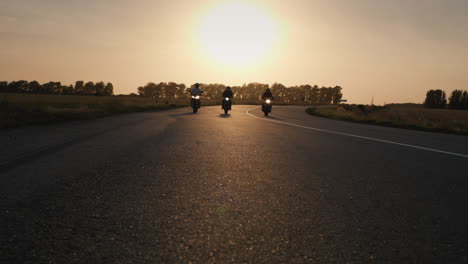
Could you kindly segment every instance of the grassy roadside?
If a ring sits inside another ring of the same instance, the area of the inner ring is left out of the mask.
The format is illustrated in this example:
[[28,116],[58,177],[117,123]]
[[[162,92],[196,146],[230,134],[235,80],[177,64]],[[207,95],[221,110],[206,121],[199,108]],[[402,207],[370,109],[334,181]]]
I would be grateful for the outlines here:
[[[17,94],[11,93],[0,93],[0,128],[11,128],[32,125],[42,125],[68,121],[94,119],[112,115],[137,112],[166,110],[181,107],[188,107],[190,104],[190,99],[160,99],[158,102],[150,98],[126,96],[112,96],[106,97],[66,95]],[[221,105],[221,98],[217,99],[212,99],[202,98],[202,106]],[[259,101],[243,100],[235,100],[234,104],[258,105]]]
[[127,113],[149,111],[158,111],[187,106],[187,100],[164,100],[159,102],[146,98],[122,96],[105,97],[83,96],[47,95],[7,94],[0,94],[0,128],[6,128],[19,127],[29,125],[39,125],[76,120],[94,119],[112,115]]
[[318,107],[311,107],[306,110],[307,113],[316,116],[340,120],[384,126],[418,130],[436,132],[452,133],[459,134],[468,135],[468,111],[441,109],[429,109],[417,104],[393,104],[395,105],[378,106],[356,105],[345,105]]

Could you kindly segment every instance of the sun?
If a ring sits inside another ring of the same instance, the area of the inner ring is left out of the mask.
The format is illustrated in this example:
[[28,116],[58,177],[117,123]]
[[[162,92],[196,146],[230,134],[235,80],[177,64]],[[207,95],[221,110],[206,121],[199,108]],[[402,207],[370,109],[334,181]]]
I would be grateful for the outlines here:
[[272,49],[277,38],[277,26],[274,20],[263,11],[252,5],[241,3],[226,3],[216,7],[206,14],[200,25],[200,35],[199,40],[204,53],[208,55],[218,62],[233,65],[241,65],[258,63],[268,56]]

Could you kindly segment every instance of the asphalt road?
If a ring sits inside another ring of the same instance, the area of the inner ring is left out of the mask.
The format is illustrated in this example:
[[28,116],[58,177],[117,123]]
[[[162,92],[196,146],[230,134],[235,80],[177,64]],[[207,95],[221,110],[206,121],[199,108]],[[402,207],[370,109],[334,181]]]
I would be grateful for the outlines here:
[[468,263],[468,137],[389,128],[336,121],[306,115],[303,107],[288,107],[274,106],[272,116],[265,119],[257,106],[235,106],[230,116],[223,116],[219,107],[204,107],[195,115],[187,108],[165,112],[132,114],[90,121],[0,131],[0,228],[1,234],[0,263]]

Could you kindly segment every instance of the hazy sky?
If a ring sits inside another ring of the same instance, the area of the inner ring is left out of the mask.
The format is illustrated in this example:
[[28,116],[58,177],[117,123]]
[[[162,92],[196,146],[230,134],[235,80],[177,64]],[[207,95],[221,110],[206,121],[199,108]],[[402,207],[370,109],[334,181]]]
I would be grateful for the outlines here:
[[[206,37],[207,26],[202,25],[217,19],[229,21],[229,30],[233,30],[232,25],[253,22],[240,9],[230,16],[214,14],[229,1],[185,0],[0,0],[0,80],[59,81],[68,85],[77,80],[106,81],[113,82],[117,93],[135,92],[137,87],[148,82],[174,81],[189,84],[197,82],[237,85],[254,81],[266,83],[280,82],[286,85],[313,84],[328,86],[341,85],[344,89],[344,97],[355,103],[369,103],[373,95],[377,104],[393,102],[422,102],[427,89],[468,89],[468,0],[462,0],[322,0],[261,0],[241,1],[246,6],[251,6],[274,24],[274,36],[270,36],[266,55],[244,64],[217,60],[209,54],[214,45],[225,43],[223,51],[241,47],[248,48],[262,33],[249,35],[255,40],[240,40],[242,34],[232,36],[237,39],[214,42]],[[241,29],[263,30],[261,27],[247,27]]]

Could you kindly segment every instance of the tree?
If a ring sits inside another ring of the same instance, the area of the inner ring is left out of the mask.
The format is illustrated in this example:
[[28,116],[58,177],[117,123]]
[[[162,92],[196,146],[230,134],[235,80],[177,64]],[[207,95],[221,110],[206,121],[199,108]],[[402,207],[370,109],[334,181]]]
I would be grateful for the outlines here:
[[40,93],[40,89],[41,85],[36,81],[33,81],[29,83],[28,86],[27,92],[30,93],[31,93],[35,94]]
[[312,104],[319,104],[320,92],[320,87],[319,89],[318,85],[314,85],[311,90],[310,98],[311,98],[309,103]]
[[147,96],[145,94],[145,90],[143,86],[141,86],[137,88],[138,95],[143,97]]
[[142,96],[151,98],[156,99],[156,100],[160,98],[161,94],[161,86],[163,85],[157,85],[154,83],[151,82],[149,83],[143,87],[139,87],[138,90],[139,94]]
[[69,86],[63,85],[61,88],[61,94],[66,95],[73,95],[75,93],[73,85],[67,85]]
[[4,81],[0,81],[0,93],[8,92],[7,91],[8,85],[8,82]]
[[342,88],[343,87],[337,86],[336,85],[333,89],[332,102],[334,104],[339,104],[343,96],[342,92],[341,94]]
[[84,94],[84,82],[82,81],[76,81],[74,89],[74,93],[77,95],[81,95]]
[[187,88],[185,84],[178,84],[177,87],[176,93],[176,97],[180,99],[182,98],[186,98],[187,96],[186,90]]
[[178,84],[174,82],[169,82],[166,87],[165,91],[165,95],[166,99],[172,99],[176,98],[177,90],[178,92]]
[[425,102],[424,100],[424,105],[425,107],[434,108],[445,108],[447,103],[446,96],[445,92],[439,89],[440,90],[431,90],[427,92]]
[[165,98],[165,92],[167,85],[167,83],[163,82],[159,82],[161,83],[157,84],[154,90],[154,98],[156,99]]
[[453,109],[462,109],[463,107],[463,100],[462,102],[463,91],[461,90],[454,90],[451,95],[449,99],[449,107]]
[[274,83],[271,87],[271,91],[275,96],[275,100],[278,101],[283,101],[284,94],[286,93],[287,87],[280,83]]
[[60,82],[47,82],[49,83],[42,84],[40,88],[40,93],[45,94],[61,94],[62,86]]
[[104,94],[105,86],[104,82],[101,81],[101,82],[96,83],[94,87],[95,95],[98,96],[103,96]]
[[463,93],[461,103],[462,101],[462,109],[468,110],[468,91],[464,91]]
[[28,82],[23,80],[19,81],[14,81],[8,84],[7,88],[7,92],[16,93],[23,93],[27,92]]
[[95,86],[93,82],[87,82],[84,87],[83,92],[84,95],[95,95],[96,91],[95,90]]
[[109,83],[106,84],[104,91],[104,95],[106,96],[110,96],[114,95],[113,89],[114,90],[113,84],[109,82]]

